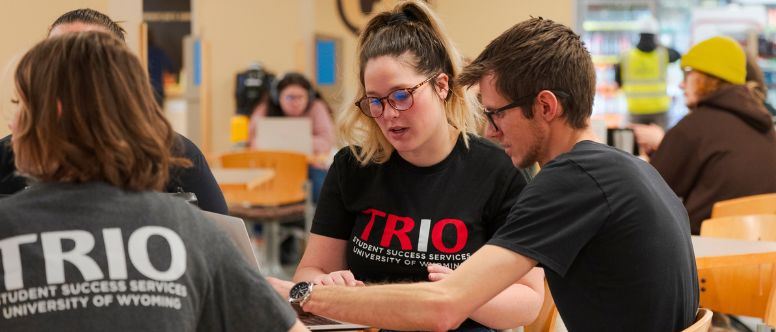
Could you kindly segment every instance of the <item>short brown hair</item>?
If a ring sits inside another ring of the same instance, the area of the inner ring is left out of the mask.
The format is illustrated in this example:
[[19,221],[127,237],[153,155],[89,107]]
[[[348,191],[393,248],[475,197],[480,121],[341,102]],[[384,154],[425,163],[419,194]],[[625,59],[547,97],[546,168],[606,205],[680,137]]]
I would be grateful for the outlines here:
[[[534,96],[543,90],[564,91],[568,96],[558,96],[564,111],[567,123],[575,128],[585,128],[592,111],[592,107],[595,90],[595,72],[590,55],[578,35],[566,26],[540,17],[529,19],[517,24],[494,39],[472,63],[465,67],[459,79],[460,83],[469,86],[475,84],[485,75],[495,74],[497,91],[512,102],[533,94]],[[535,98],[529,98],[521,108],[528,119],[533,117],[532,105]]]
[[117,38],[125,42],[125,35],[126,31],[116,22],[106,15],[98,11],[88,8],[83,8],[70,11],[62,15],[56,19],[49,29],[49,35],[56,26],[63,24],[76,23],[81,23],[99,26],[103,27]]
[[121,41],[106,33],[93,31],[67,34],[41,41],[23,56],[15,73],[16,88],[19,95],[20,110],[13,139],[16,166],[19,171],[38,180],[80,183],[100,180],[129,191],[161,190],[168,179],[169,165],[182,166],[190,165],[190,161],[172,157],[170,151],[175,138],[173,130],[155,101],[149,80],[139,61]]

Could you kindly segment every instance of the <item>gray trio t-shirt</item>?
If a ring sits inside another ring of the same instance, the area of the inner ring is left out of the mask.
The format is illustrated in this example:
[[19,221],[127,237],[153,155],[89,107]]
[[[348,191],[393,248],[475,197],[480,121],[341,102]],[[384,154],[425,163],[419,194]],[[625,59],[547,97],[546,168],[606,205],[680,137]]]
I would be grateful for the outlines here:
[[296,315],[287,304],[244,260],[224,233],[205,219],[197,209],[181,200],[164,194],[149,192],[127,192],[103,183],[83,184],[37,184],[17,194],[0,200],[0,257],[2,261],[0,284],[0,331],[96,330],[127,331],[287,331],[295,321]]

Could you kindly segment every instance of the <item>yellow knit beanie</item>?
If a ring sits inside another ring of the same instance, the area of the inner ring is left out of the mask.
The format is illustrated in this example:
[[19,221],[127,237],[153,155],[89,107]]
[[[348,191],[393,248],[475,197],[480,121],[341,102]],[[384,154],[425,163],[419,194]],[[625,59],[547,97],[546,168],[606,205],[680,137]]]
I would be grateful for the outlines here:
[[744,84],[746,75],[746,57],[743,49],[736,41],[728,37],[723,37],[717,36],[703,41],[693,46],[681,59],[681,68],[689,67],[695,70],[714,76],[731,83],[736,84]]

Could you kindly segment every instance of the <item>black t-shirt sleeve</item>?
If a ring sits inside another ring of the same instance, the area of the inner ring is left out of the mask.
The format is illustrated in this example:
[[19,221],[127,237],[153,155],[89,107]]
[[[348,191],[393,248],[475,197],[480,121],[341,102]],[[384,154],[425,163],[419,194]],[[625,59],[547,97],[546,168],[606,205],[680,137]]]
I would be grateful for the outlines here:
[[345,204],[344,190],[348,180],[350,170],[355,167],[359,167],[355,159],[347,148],[344,148],[335,155],[334,161],[328,172],[322,188],[318,204],[315,213],[311,229],[311,233],[344,240],[348,239],[353,229],[355,220],[355,215],[347,210]]
[[22,177],[15,174],[16,168],[15,168],[13,151],[11,145],[11,136],[9,135],[0,140],[0,194],[13,194],[25,188],[26,184],[26,180]]
[[503,247],[535,260],[542,266],[550,269],[562,276],[566,273],[580,252],[606,221],[611,212],[605,196],[594,179],[577,165],[569,161],[560,161],[546,166],[523,191],[504,225],[487,244]]
[[171,168],[170,177],[166,190],[169,192],[179,192],[179,186],[182,191],[194,193],[197,197],[199,207],[203,210],[221,214],[228,214],[228,208],[223,195],[202,153],[193,142],[181,135],[177,135],[178,139],[178,146],[174,147],[174,155],[183,157],[190,160],[193,165],[187,168]]

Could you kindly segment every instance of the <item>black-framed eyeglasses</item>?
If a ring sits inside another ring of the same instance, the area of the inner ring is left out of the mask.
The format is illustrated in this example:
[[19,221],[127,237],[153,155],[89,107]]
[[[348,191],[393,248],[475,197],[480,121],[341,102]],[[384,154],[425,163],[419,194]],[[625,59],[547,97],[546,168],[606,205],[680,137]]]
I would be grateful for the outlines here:
[[[516,108],[522,106],[525,99],[528,98],[533,98],[540,92],[536,92],[520,97],[516,98],[514,101],[502,107],[492,110],[484,109],[483,112],[489,122],[497,132],[501,130],[496,126],[495,118],[500,118],[502,114],[508,110]],[[563,91],[559,90],[548,90],[557,96],[563,98],[568,98],[569,94]]]
[[393,90],[386,96],[382,98],[365,96],[357,101],[355,104],[364,115],[373,118],[377,118],[383,115],[385,103],[382,101],[386,100],[391,107],[398,111],[405,111],[412,107],[414,103],[414,99],[413,95],[415,91],[425,84],[438,76],[438,74],[428,78],[422,82],[412,87]]

